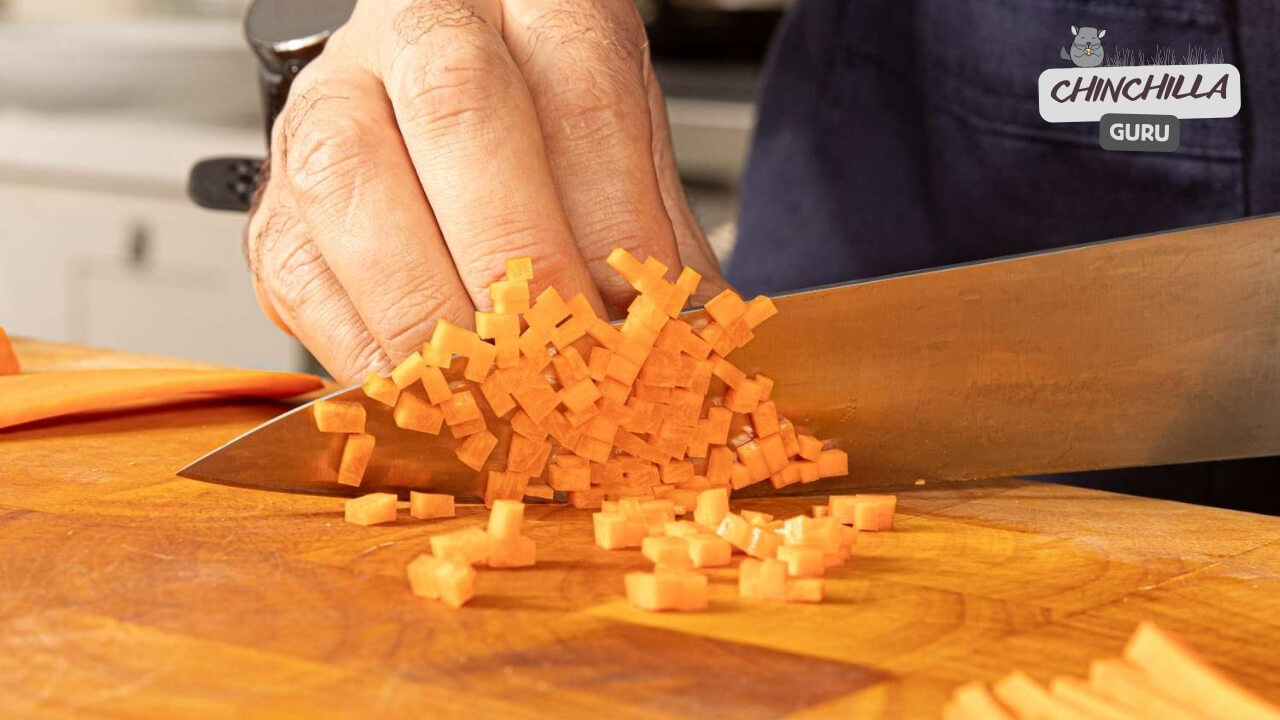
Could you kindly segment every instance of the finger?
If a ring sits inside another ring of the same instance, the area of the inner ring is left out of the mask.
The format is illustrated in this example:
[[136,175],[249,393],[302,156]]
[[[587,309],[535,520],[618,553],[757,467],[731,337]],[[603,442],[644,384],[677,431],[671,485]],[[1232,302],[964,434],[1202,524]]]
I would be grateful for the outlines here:
[[273,182],[265,188],[260,204],[251,217],[247,232],[246,251],[259,300],[269,317],[274,315],[281,325],[305,345],[334,378],[344,383],[357,381],[370,371],[387,372],[392,363],[372,335],[308,234],[306,226],[300,219],[292,199]]
[[556,185],[580,249],[606,303],[616,309],[625,308],[636,293],[604,262],[611,251],[620,245],[641,258],[654,257],[673,269],[680,267],[675,235],[663,202],[651,150],[652,132],[644,72],[644,26],[632,0],[507,0],[502,31],[531,92],[538,115]]
[[398,42],[384,43],[376,67],[386,86],[408,152],[462,280],[477,307],[489,307],[487,285],[500,277],[507,257],[530,256],[539,270],[534,280],[539,287],[553,284],[566,296],[582,291],[598,312],[605,312],[558,199],[531,96],[500,35],[501,15],[495,0],[402,0],[370,6],[381,10],[384,26],[394,28]]
[[391,360],[399,361],[421,347],[440,317],[462,325],[472,324],[474,309],[457,274],[397,130],[390,106],[378,80],[355,64],[321,57],[298,78],[300,83],[276,126],[276,176],[288,189],[312,239],[373,336]]
[[652,151],[663,203],[674,229],[678,250],[682,264],[699,272],[703,276],[697,291],[690,300],[691,305],[699,305],[729,286],[723,275],[718,261],[689,204],[674,156],[669,121],[664,98],[647,51],[644,60],[644,73],[649,101],[653,138]]

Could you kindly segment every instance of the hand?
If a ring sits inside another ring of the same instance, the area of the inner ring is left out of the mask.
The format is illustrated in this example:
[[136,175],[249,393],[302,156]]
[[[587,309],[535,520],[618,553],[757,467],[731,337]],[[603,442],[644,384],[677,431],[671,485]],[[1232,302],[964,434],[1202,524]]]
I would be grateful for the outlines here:
[[674,163],[664,104],[649,59],[643,26],[631,0],[363,0],[319,56],[296,78],[289,101],[275,124],[269,168],[244,240],[259,302],[274,322],[303,342],[338,381],[353,382],[371,370],[384,372],[427,340],[438,317],[471,328],[475,309],[490,309],[487,286],[502,275],[506,257],[532,256],[536,274],[533,292],[552,284],[566,297],[582,291],[602,316],[624,309],[634,292],[603,263],[611,249],[622,246],[641,258],[653,255],[675,271],[685,264],[705,275],[700,300],[724,286],[716,262],[688,206]]

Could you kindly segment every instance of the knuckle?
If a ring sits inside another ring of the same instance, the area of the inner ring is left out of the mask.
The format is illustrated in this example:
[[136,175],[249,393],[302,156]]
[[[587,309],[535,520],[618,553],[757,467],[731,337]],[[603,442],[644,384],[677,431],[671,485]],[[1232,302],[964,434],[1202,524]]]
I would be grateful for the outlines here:
[[473,37],[454,37],[439,50],[426,53],[405,52],[398,55],[391,74],[394,94],[408,106],[413,123],[429,134],[449,132],[459,129],[498,124],[490,122],[510,101],[519,80],[503,56],[504,50],[495,38]]
[[434,31],[444,28],[457,28],[486,23],[477,12],[473,2],[466,0],[408,0],[400,3],[401,6],[395,14],[393,24],[394,31],[401,46],[418,44],[431,35]]
[[281,144],[279,163],[288,182],[299,194],[301,200],[323,200],[325,195],[350,191],[364,162],[375,149],[369,145],[371,119],[339,103],[329,102],[325,108],[319,109],[320,105],[339,98],[331,95],[311,95],[302,97],[284,113],[284,137],[288,139]]
[[386,308],[370,319],[383,346],[396,358],[406,356],[428,339],[436,320],[443,317],[455,322],[466,322],[472,309],[469,304],[463,307],[464,300],[454,296],[433,279],[431,273],[405,271],[402,276],[405,281],[390,292],[388,297],[395,298]]

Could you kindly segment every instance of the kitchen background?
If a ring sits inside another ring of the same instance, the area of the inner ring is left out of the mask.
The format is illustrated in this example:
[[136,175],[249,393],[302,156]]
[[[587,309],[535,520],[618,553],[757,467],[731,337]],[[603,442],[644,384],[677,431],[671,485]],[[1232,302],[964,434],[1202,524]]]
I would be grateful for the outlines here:
[[[197,209],[183,195],[188,168],[199,157],[263,153],[254,60],[242,40],[240,21],[249,0],[0,0],[0,323],[14,334],[264,369],[307,369],[312,361],[303,349],[268,323],[257,308],[240,251],[243,216]],[[744,162],[754,116],[753,97],[768,39],[789,0],[641,0],[657,71],[667,95],[677,157],[697,214],[723,259],[732,249],[735,186]]]

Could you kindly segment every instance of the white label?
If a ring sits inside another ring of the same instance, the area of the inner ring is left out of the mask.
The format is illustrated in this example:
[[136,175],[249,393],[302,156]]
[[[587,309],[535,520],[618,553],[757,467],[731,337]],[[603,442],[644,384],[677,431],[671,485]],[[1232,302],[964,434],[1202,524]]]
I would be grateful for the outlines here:
[[1234,117],[1239,112],[1241,101],[1241,85],[1238,68],[1229,64],[1200,64],[1196,65],[1124,66],[1089,68],[1065,68],[1044,70],[1039,77],[1039,107],[1042,118],[1051,123],[1098,121],[1106,113],[1171,115],[1183,119]]

